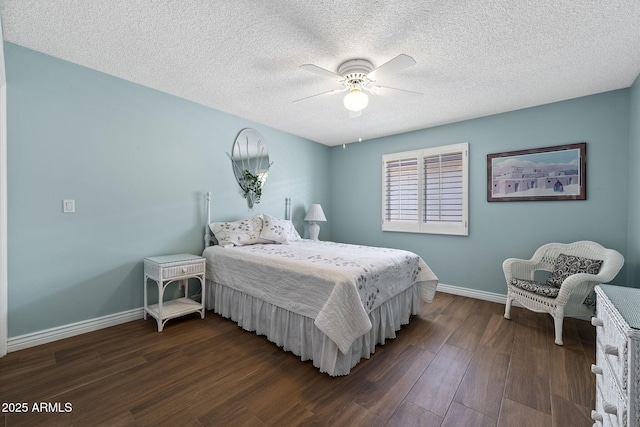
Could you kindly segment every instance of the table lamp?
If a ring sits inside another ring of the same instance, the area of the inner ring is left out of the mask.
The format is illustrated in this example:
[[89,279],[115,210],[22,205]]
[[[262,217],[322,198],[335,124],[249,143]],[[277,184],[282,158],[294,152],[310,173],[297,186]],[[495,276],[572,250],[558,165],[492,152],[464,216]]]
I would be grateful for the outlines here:
[[315,222],[320,221],[326,221],[326,218],[320,204],[311,204],[311,205],[304,219],[306,221],[310,221],[309,230],[309,235],[312,240],[318,240],[319,232],[321,227]]

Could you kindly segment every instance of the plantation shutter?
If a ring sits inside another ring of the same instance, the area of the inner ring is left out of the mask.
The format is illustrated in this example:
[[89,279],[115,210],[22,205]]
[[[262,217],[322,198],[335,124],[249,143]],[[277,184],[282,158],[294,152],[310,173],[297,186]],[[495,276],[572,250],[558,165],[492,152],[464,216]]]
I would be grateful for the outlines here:
[[419,213],[418,207],[419,181],[418,167],[419,165],[417,157],[410,157],[387,161],[385,168],[385,180],[386,184],[385,195],[386,204],[385,211],[385,219],[388,221],[408,221],[417,222]]
[[410,151],[382,155],[382,231],[389,231],[460,235],[468,235],[468,143],[461,143],[445,146],[433,147]]
[[424,157],[424,191],[423,222],[461,222],[463,218],[463,152],[458,152]]

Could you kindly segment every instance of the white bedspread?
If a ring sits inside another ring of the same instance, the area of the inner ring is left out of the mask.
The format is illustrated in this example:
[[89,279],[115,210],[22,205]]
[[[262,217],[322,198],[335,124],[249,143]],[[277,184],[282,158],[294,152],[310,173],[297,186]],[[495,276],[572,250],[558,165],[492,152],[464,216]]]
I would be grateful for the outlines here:
[[207,247],[203,254],[207,259],[207,278],[298,314],[312,318],[319,329],[334,341],[342,353],[347,351],[355,339],[370,330],[369,312],[390,298],[416,283],[421,283],[423,299],[430,302],[433,298],[438,279],[418,255],[406,251],[319,241],[301,240],[286,245],[262,244],[227,248],[216,246]]

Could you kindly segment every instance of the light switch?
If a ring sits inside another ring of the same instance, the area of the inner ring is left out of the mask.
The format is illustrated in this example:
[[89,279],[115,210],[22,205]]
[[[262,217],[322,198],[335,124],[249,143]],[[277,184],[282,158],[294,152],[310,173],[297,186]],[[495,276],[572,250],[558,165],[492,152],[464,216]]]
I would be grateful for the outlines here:
[[69,199],[64,199],[63,202],[63,213],[75,213],[75,200]]

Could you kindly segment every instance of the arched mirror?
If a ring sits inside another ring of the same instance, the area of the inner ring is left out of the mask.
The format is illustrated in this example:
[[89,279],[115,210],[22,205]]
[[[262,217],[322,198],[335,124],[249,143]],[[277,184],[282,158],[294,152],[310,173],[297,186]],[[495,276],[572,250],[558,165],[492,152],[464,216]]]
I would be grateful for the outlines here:
[[248,128],[240,131],[234,143],[230,157],[232,162],[234,174],[239,185],[243,193],[243,197],[247,198],[249,208],[253,207],[254,203],[259,203],[262,192],[262,188],[266,181],[271,164],[269,158],[267,147],[263,137],[259,132],[253,129]]

